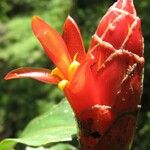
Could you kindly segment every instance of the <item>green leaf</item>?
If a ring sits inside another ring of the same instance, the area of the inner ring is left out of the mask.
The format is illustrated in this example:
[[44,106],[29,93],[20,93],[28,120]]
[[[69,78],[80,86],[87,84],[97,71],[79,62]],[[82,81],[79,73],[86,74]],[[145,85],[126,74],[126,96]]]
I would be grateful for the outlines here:
[[26,150],[78,150],[76,148],[69,144],[59,143],[61,144],[57,144],[53,146],[52,146],[49,148],[41,146],[39,147],[35,147],[37,148],[33,147],[26,147]]
[[74,118],[73,113],[67,101],[68,100],[63,100],[60,104],[56,105],[53,106],[49,111],[42,115],[32,120],[27,126],[19,138],[5,139],[0,143],[0,150],[10,150],[14,147],[16,143],[20,143],[25,144],[31,146],[39,146],[47,144],[53,142],[68,141],[72,140],[72,135],[76,134],[77,133],[76,122]]
[[58,144],[56,145],[55,145],[48,149],[49,150],[78,150],[76,148],[68,144]]

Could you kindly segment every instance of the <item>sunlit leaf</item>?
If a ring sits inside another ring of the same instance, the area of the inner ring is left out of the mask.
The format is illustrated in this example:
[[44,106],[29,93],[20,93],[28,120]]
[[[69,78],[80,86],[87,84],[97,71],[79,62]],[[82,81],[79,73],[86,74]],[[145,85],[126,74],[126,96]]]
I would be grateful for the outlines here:
[[74,118],[73,113],[66,99],[65,101],[64,101],[57,105],[54,105],[49,111],[42,115],[32,120],[27,126],[19,138],[14,138],[4,139],[0,144],[0,150],[10,150],[18,143],[20,143],[31,146],[39,146],[47,144],[53,142],[68,141],[72,140],[72,135],[73,135],[77,133],[76,128],[76,123]]

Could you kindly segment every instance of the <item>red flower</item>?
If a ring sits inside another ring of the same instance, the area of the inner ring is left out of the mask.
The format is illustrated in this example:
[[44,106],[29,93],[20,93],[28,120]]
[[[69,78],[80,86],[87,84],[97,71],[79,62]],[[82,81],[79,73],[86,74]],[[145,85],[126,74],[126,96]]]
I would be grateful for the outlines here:
[[[12,71],[6,75],[5,80],[10,79],[28,77],[39,80],[43,82],[57,84],[60,89],[63,90],[81,125],[81,142],[83,145],[83,149],[88,149],[89,145],[87,141],[91,141],[92,130],[96,130],[98,132],[97,136],[103,135],[105,140],[108,141],[107,136],[104,136],[106,132],[118,118],[126,113],[135,113],[140,103],[142,88],[142,72],[144,63],[143,52],[143,39],[141,31],[141,22],[136,13],[132,0],[119,0],[110,7],[108,11],[102,19],[99,24],[95,34],[92,37],[88,52],[86,53],[78,26],[72,18],[68,17],[65,22],[62,36],[49,25],[38,17],[33,17],[32,28],[34,33],[42,45],[47,55],[57,67],[51,71],[47,69],[20,68]],[[89,123],[87,121],[90,116],[93,120],[97,114],[101,119],[96,121],[102,122],[102,125],[96,125],[94,122],[89,129]],[[127,116],[121,122],[129,122],[128,126],[132,131],[132,127],[136,119],[133,119]],[[115,129],[124,126],[120,123],[109,132],[113,132],[120,133]],[[103,145],[102,149],[109,149],[106,143],[100,144],[96,139],[96,145]],[[125,136],[129,138],[126,142],[129,146],[129,143],[133,134],[131,133]],[[90,135],[86,135],[86,131],[83,130],[91,130]],[[85,148],[84,146],[84,139],[87,143]],[[87,128],[86,123],[88,123],[88,129]]]
[[[143,65],[143,40],[141,32],[141,21],[137,16],[133,5],[132,0],[124,1],[125,0],[120,0],[112,6],[110,8],[106,14],[102,19],[92,39],[88,53],[86,54],[83,44],[81,35],[77,25],[74,20],[70,17],[68,17],[65,23],[62,37],[50,26],[38,17],[33,17],[32,26],[33,31],[41,43],[48,57],[53,61],[57,68],[51,71],[47,69],[20,68],[12,71],[8,73],[5,79],[10,79],[26,77],[30,77],[47,83],[51,83],[58,84],[61,89],[65,91],[66,96],[68,97],[69,101],[76,112],[80,112],[96,104],[100,104],[104,105],[113,106],[117,104],[115,96],[119,94],[120,90],[127,80],[135,80],[134,83],[127,85],[128,90],[133,90],[130,92],[134,92],[141,93],[141,79],[137,79],[141,77],[141,72],[138,72],[139,66]],[[131,108],[135,105],[130,105]],[[128,103],[131,103],[129,99]],[[137,100],[134,101],[137,103]],[[135,74],[133,77],[133,73]]]

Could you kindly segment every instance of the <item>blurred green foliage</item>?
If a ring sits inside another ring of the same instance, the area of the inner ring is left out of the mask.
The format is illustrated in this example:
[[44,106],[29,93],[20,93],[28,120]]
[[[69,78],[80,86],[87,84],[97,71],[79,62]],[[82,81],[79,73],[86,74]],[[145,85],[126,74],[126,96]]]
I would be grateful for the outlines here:
[[[64,0],[66,1],[58,0],[45,0],[41,1],[33,0],[0,0],[0,71],[0,111],[0,139],[7,137],[16,137],[31,119],[49,109],[54,104],[59,102],[63,96],[61,92],[54,86],[50,85],[45,85],[33,80],[25,79],[14,81],[4,81],[3,78],[6,73],[10,70],[23,66],[41,67],[52,68],[52,64],[51,63],[44,54],[42,49],[39,43],[34,36],[31,29],[31,19],[33,15],[38,15],[42,17],[60,32],[64,21],[69,13],[76,20],[80,27],[83,35],[86,48],[88,48],[88,44],[91,36],[93,34],[100,19],[104,14],[107,9],[115,0]],[[143,31],[145,39],[145,55],[146,61],[145,68],[144,91],[142,99],[142,108],[139,117],[139,122],[137,126],[137,130],[136,139],[134,143],[133,150],[146,150],[150,149],[149,137],[150,135],[150,87],[150,41],[150,22],[149,15],[150,1],[138,0],[134,0],[139,15],[142,19]]]

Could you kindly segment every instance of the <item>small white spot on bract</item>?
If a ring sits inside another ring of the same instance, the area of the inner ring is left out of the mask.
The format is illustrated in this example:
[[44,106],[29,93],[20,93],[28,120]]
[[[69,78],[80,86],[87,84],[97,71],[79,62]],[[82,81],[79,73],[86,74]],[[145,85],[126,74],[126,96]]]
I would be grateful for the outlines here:
[[122,101],[126,101],[126,100],[123,96]]
[[115,26],[113,25],[111,25],[109,29],[111,30],[109,31],[114,31],[115,30]]
[[120,90],[116,93],[119,94],[121,93],[121,90]]

